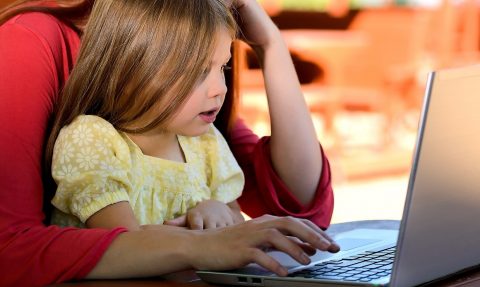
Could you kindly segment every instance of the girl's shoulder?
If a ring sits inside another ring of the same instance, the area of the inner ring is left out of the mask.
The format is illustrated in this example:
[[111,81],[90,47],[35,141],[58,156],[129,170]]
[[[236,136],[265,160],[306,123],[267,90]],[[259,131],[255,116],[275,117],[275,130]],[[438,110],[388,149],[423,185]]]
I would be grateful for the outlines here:
[[75,118],[69,125],[63,127],[60,132],[59,138],[70,137],[78,138],[83,138],[84,141],[90,138],[100,138],[104,141],[111,142],[119,141],[123,141],[121,134],[117,131],[113,125],[104,119],[100,117],[93,115],[80,115]]
[[[73,154],[83,156],[88,153],[94,158],[101,158],[107,161],[113,161],[118,162],[128,168],[130,164],[130,150],[128,144],[122,136],[122,133],[116,130],[112,124],[100,117],[92,115],[80,115],[74,119],[72,123],[62,128],[55,142],[54,154],[61,158],[64,155]],[[77,153],[72,153],[74,150],[83,152]]]

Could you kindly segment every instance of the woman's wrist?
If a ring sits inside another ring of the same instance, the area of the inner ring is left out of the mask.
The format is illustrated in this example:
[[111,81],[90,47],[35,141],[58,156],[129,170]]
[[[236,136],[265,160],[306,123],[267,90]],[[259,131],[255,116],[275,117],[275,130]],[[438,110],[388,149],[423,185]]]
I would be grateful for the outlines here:
[[194,235],[192,237],[191,231],[180,228],[160,225],[158,229],[154,229],[135,231],[130,231],[120,234],[112,242],[100,260],[87,276],[86,279],[112,279],[155,276],[188,269],[193,267],[192,262],[194,255],[189,254],[196,244]]
[[188,265],[188,268],[197,270],[206,269],[208,268],[204,260],[204,256],[198,252],[205,254],[205,259],[209,256],[213,256],[214,252],[207,251],[209,244],[204,244],[209,242],[205,240],[209,233],[215,232],[211,230],[185,230],[186,234],[185,238],[178,244],[182,246],[178,249],[182,249],[180,256],[185,259]]

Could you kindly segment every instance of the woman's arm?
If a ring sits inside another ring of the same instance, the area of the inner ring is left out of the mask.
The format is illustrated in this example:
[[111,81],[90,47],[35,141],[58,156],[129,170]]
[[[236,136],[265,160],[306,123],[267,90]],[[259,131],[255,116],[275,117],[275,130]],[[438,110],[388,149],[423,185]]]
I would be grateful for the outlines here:
[[[208,231],[192,231],[163,229],[159,230],[127,232],[123,229],[90,229],[60,228],[56,226],[44,226],[42,222],[45,216],[42,211],[42,150],[48,120],[52,112],[52,107],[62,83],[57,81],[66,79],[73,53],[78,40],[73,31],[67,31],[68,27],[53,17],[38,13],[22,15],[18,22],[12,21],[0,26],[0,94],[0,158],[2,163],[0,169],[0,285],[13,286],[42,286],[86,277],[91,278],[119,278],[149,275],[160,275],[174,269],[194,268],[223,269],[238,266],[250,261],[260,263],[280,273],[277,263],[271,261],[261,250],[262,246],[274,245],[298,258],[301,253],[296,244],[292,245],[281,232],[297,235],[316,247],[333,250],[338,247],[325,241],[325,235],[306,223],[287,218],[271,218],[262,222],[255,221],[224,229]],[[230,254],[236,243],[245,254]],[[183,255],[169,262],[178,246]]]
[[[146,230],[123,233],[111,244],[99,262],[86,278],[93,279],[141,277],[159,275],[186,269],[219,270],[224,270],[242,267],[249,263],[254,262],[282,276],[287,275],[287,270],[262,250],[272,247],[285,252],[301,263],[306,264],[310,262],[306,252],[312,251],[309,245],[320,250],[327,250],[331,252],[337,252],[339,248],[325,233],[309,221],[285,217],[264,216],[240,224],[223,228],[197,231],[168,226],[161,226],[154,230]],[[306,247],[284,234],[295,237],[308,244]]]
[[263,70],[271,120],[271,131],[270,150],[272,163],[275,170],[303,206],[311,202],[315,195],[322,170],[322,155],[313,124],[288,50],[284,41],[278,29],[256,1],[252,0],[238,0],[233,2],[237,8],[241,17],[242,31],[247,41],[255,51],[260,62]]
[[123,229],[103,230],[99,229],[83,230],[42,225],[46,215],[42,212],[43,191],[42,172],[42,154],[48,123],[58,91],[66,75],[72,54],[66,47],[74,50],[77,43],[74,32],[53,17],[39,13],[30,13],[16,17],[0,27],[0,200],[0,286],[42,286],[85,277],[96,264],[109,245]]

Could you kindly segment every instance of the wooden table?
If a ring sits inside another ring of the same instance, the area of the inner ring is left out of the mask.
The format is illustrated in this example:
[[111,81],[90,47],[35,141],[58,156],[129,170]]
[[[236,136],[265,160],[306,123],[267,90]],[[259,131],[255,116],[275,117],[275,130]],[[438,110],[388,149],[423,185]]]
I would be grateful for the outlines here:
[[[173,274],[160,278],[153,278],[130,280],[94,280],[59,284],[54,286],[65,286],[80,287],[84,286],[115,287],[150,287],[154,286],[159,287],[196,287],[217,286],[205,283],[198,279],[193,271],[186,271]],[[336,224],[330,226],[329,233],[333,235],[342,232],[348,231],[357,228],[380,229],[398,229],[399,221],[391,220],[372,220],[370,221],[361,221]],[[447,287],[476,287],[480,286],[480,269],[478,270],[473,270],[446,280],[424,286]]]

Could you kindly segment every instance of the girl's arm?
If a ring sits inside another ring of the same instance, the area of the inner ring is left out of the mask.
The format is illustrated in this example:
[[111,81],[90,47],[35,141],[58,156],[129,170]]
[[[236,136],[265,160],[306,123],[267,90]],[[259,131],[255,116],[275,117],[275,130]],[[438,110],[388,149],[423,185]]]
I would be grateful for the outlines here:
[[109,205],[92,215],[85,223],[88,228],[103,228],[110,229],[115,228],[120,226],[126,228],[130,231],[137,231],[141,229],[141,227],[135,218],[134,213],[131,207],[129,202],[124,201]]
[[273,168],[270,150],[270,137],[264,137],[260,139],[244,124],[242,120],[238,119],[233,127],[230,140],[230,144],[232,151],[237,159],[245,175],[245,185],[241,197],[237,199],[243,211],[253,218],[268,214],[280,216],[290,216],[308,219],[315,223],[318,226],[324,229],[328,228],[332,217],[334,201],[329,164],[327,157],[322,154],[322,172],[312,204],[306,206],[300,203],[292,192],[286,185]]
[[[207,200],[199,203],[195,208],[189,210],[187,214],[166,222],[163,224],[180,227],[188,227],[192,229],[205,229],[229,226],[244,221],[241,213],[239,204],[235,201],[225,204],[219,201],[213,200]],[[92,215],[86,222],[87,228],[105,228],[110,229],[118,227],[122,227],[126,228],[130,231],[162,229],[162,225],[157,224],[141,225],[136,220],[132,209],[129,202],[124,201],[109,205]]]
[[292,192],[303,205],[307,205],[311,202],[315,195],[322,170],[322,155],[313,124],[288,50],[279,30],[260,6],[255,0],[236,0],[233,4],[239,12],[241,19],[241,27],[247,41],[252,47],[256,53],[262,66],[263,71],[271,121],[271,131],[270,150],[273,166],[275,170]]

